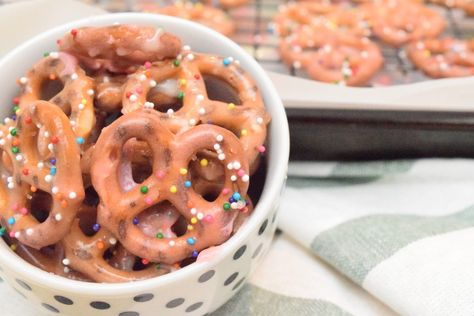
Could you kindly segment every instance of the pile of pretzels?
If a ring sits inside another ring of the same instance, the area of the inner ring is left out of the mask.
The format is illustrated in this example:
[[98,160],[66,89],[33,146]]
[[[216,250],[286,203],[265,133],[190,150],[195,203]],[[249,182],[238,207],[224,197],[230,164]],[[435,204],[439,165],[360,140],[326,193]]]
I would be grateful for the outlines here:
[[[451,38],[437,38],[445,29],[445,20],[441,15],[418,0],[388,0],[358,1],[355,6],[339,3],[335,4],[328,0],[291,2],[281,7],[274,19],[274,30],[280,36],[279,51],[283,61],[294,68],[305,70],[312,79],[329,83],[354,86],[366,86],[383,65],[383,59],[380,48],[372,39],[377,39],[385,45],[405,50],[412,63],[427,75],[434,78],[455,77],[474,75],[474,42],[470,40],[463,40]],[[466,1],[433,1],[433,3],[464,9],[470,15],[474,2]]]
[[58,51],[46,53],[18,82],[22,89],[14,101],[13,115],[5,119],[0,128],[0,213],[1,223],[0,234],[16,253],[32,264],[46,271],[73,279],[94,282],[126,282],[158,276],[178,269],[196,260],[200,252],[225,242],[249,216],[253,207],[248,192],[252,174],[258,169],[260,157],[265,151],[266,129],[270,119],[256,84],[237,60],[193,52],[174,35],[154,27],[130,25],[74,28],[58,41]]

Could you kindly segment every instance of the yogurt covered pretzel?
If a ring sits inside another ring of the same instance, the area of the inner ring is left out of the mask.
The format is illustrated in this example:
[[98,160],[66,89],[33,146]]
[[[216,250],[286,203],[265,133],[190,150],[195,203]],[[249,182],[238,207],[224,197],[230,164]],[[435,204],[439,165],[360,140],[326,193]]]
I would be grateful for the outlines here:
[[225,12],[217,8],[199,3],[195,3],[184,1],[178,1],[164,7],[158,7],[154,5],[150,5],[142,7],[145,12],[154,13],[178,17],[196,22],[204,25],[224,35],[229,36],[233,34],[235,30],[235,24]]
[[474,40],[466,41],[449,38],[442,39],[430,39],[413,43],[407,47],[407,54],[412,63],[429,76],[435,78],[458,77],[470,76],[474,75]]
[[[223,127],[232,131],[239,137],[252,170],[256,169],[259,154],[265,151],[264,143],[266,136],[266,126],[270,119],[265,110],[263,100],[255,83],[245,71],[231,58],[224,58],[208,55],[194,54],[186,49],[182,58],[171,61],[158,62],[144,67],[131,76],[124,87],[123,112],[125,114],[144,108],[162,107],[160,100],[168,98],[174,98],[180,100],[182,107],[175,111],[171,109],[161,109],[164,113],[159,113],[164,125],[174,133],[179,133],[187,130],[198,124],[209,123]],[[210,97],[208,90],[212,91],[227,90],[227,95]],[[152,93],[158,93],[159,97],[154,100],[155,104],[148,99]],[[228,86],[226,88],[218,87],[208,89],[214,80],[215,84]],[[219,101],[215,99],[227,99],[231,102]]]
[[[16,125],[9,127],[9,133],[1,138],[1,147],[9,156],[12,167],[11,174],[4,179],[9,189],[5,207],[0,210],[0,214],[7,222],[10,236],[16,238],[25,245],[38,249],[55,243],[62,239],[67,233],[84,196],[80,167],[79,162],[80,158],[79,147],[76,143],[74,134],[64,113],[56,105],[43,101],[37,101],[22,110],[21,114],[17,119]],[[38,152],[36,140],[40,136],[49,140],[48,148],[52,154],[52,158],[48,161],[42,161]],[[42,216],[44,221],[40,222],[34,217],[32,212],[39,212],[33,206],[37,196],[38,202],[42,202],[44,195],[51,195],[51,201],[41,206]],[[43,135],[39,135],[40,130],[44,131]]]
[[353,86],[358,86],[366,84],[382,65],[383,59],[379,48],[372,42],[369,39],[351,35],[329,29],[325,27],[303,27],[292,35],[280,41],[279,50],[284,62],[297,68],[302,68],[306,70],[311,78],[322,82],[343,84]]
[[303,26],[324,26],[330,29],[359,36],[367,37],[371,35],[371,31],[369,25],[369,18],[367,11],[356,8],[347,8],[341,5],[335,5],[328,1],[304,1],[300,2],[292,2],[280,8],[279,12],[274,19],[275,31],[279,36],[284,37],[289,36]]
[[107,70],[113,73],[133,73],[138,67],[146,62],[151,62],[168,58],[173,58],[177,56],[181,48],[181,42],[179,38],[158,28],[152,27],[132,25],[113,25],[115,26],[97,27],[85,27],[72,30],[58,41],[60,50],[71,54],[78,58],[81,63],[91,70]]
[[[19,100],[21,109],[27,108],[33,103],[38,100],[50,101],[60,107],[69,117],[72,128],[77,136],[83,138],[87,138],[91,131],[95,123],[93,103],[94,85],[93,80],[86,75],[84,71],[79,67],[77,59],[73,56],[62,52],[52,52],[35,64],[25,77],[20,78],[19,82],[22,87],[22,92]],[[61,82],[62,88],[58,93],[52,96],[47,94],[55,91],[46,91],[48,83],[52,83],[57,80]]]
[[[169,266],[165,265],[148,264],[141,270],[134,271],[136,257],[126,250],[107,229],[99,226],[94,226],[97,231],[94,235],[88,236],[81,230],[79,218],[74,221],[69,234],[65,237],[61,243],[64,250],[67,265],[87,276],[91,279],[97,282],[105,282],[109,283],[126,282],[151,278],[167,273],[175,269]],[[111,258],[107,260],[103,257],[106,251],[110,251]],[[95,210],[89,210],[88,213],[95,217]]]
[[438,36],[443,32],[445,25],[444,19],[436,12],[422,4],[411,0],[389,0],[387,1],[378,1],[371,3],[364,4],[362,7],[371,18],[371,22],[374,34],[384,42],[395,47],[399,47],[414,41]]
[[39,250],[31,248],[12,239],[8,239],[8,242],[11,243],[10,247],[14,250],[16,254],[31,264],[47,272],[57,275],[69,278],[70,279],[82,281],[90,281],[92,280],[81,273],[74,270],[65,265],[64,254],[64,250],[60,243],[51,246],[45,247]]
[[[151,261],[172,264],[191,256],[194,252],[225,242],[232,232],[233,223],[237,215],[236,209],[245,208],[245,202],[240,199],[246,195],[248,184],[248,165],[239,141],[231,132],[216,126],[208,125],[200,125],[175,136],[164,126],[155,111],[145,110],[127,114],[117,120],[103,131],[98,141],[93,156],[92,173],[92,181],[101,199],[98,210],[98,222],[111,231],[126,248],[134,254]],[[204,149],[215,150],[220,161],[226,166],[224,188],[214,202],[209,202],[195,192],[187,175],[189,162],[196,153]],[[188,227],[182,235],[175,238],[169,238],[162,236],[150,237],[134,224],[134,218],[148,208],[164,201],[169,201],[188,222]],[[132,138],[147,142],[153,154],[153,174],[138,186],[131,178],[123,177],[124,169],[130,168],[130,164],[121,154],[123,146]],[[236,202],[230,203],[229,198],[235,198]]]

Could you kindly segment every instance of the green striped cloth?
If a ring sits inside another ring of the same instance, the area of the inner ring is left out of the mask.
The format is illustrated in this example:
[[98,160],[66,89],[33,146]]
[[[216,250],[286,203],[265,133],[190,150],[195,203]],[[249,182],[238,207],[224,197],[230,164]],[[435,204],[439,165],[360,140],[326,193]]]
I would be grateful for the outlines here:
[[419,160],[406,161],[348,163],[295,163],[290,165],[288,187],[281,206],[279,225],[281,230],[263,264],[237,296],[213,315],[416,315],[474,315],[474,160]]

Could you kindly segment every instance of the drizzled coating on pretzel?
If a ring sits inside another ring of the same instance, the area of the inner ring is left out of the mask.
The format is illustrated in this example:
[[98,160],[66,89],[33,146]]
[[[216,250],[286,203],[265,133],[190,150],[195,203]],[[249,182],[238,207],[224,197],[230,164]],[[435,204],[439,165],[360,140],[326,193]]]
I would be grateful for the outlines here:
[[422,4],[408,0],[390,0],[386,1],[365,4],[362,7],[371,18],[371,22],[374,34],[384,42],[395,47],[399,47],[414,41],[438,36],[444,30],[445,22],[443,18],[436,12]]
[[[91,236],[86,235],[80,226],[80,220],[78,217],[74,222],[69,233],[61,243],[64,250],[67,265],[80,272],[97,282],[105,282],[109,283],[126,282],[150,278],[165,274],[175,269],[166,265],[147,264],[141,270],[133,270],[136,263],[136,256],[132,254],[117,242],[116,238],[105,228],[98,226],[94,226],[97,231]],[[94,207],[89,207],[88,211],[83,209],[83,216],[93,216],[87,220],[95,222],[96,213]],[[110,257],[104,258],[107,251]]]
[[330,1],[326,0],[319,0],[317,1],[311,1],[291,2],[279,8],[279,12],[275,16],[273,20],[275,29],[273,30],[280,36],[288,36],[301,26],[304,25],[317,25],[328,21],[324,16],[338,9],[336,6],[332,5]]
[[430,39],[413,43],[407,47],[407,54],[412,63],[429,76],[435,78],[458,77],[470,76],[474,75],[474,40],[466,41],[449,38],[442,39]]
[[[259,154],[266,150],[263,144],[266,137],[266,126],[270,119],[264,108],[263,100],[255,83],[250,77],[233,59],[193,53],[189,51],[183,51],[183,59],[171,61],[158,62],[143,68],[130,76],[124,87],[123,111],[124,115],[143,108],[156,108],[164,113],[159,113],[164,125],[175,133],[183,132],[199,124],[209,123],[227,128],[239,136],[252,170],[256,169]],[[177,100],[183,105],[176,110],[168,107],[171,100]],[[209,95],[216,92],[221,91],[221,95]]]
[[[98,220],[100,224],[109,229],[128,250],[137,255],[150,261],[172,264],[191,256],[194,251],[199,251],[210,246],[220,244],[229,238],[237,214],[236,210],[245,207],[247,203],[239,199],[245,196],[248,186],[248,164],[244,156],[242,148],[236,137],[228,131],[219,127],[210,125],[200,125],[175,136],[164,126],[155,111],[144,110],[121,117],[103,131],[95,147],[91,172],[93,183],[101,199],[98,211]],[[218,159],[229,168],[225,169],[224,188],[214,202],[209,202],[195,192],[187,176],[189,162],[197,152],[204,149],[215,150],[218,154]],[[189,224],[185,232],[174,239],[163,236],[150,237],[133,224],[133,219],[146,209],[163,201],[169,201]],[[123,168],[130,168],[130,163],[121,155],[122,149],[126,142],[134,138],[147,142],[153,154],[153,174],[140,184],[123,186],[123,183],[133,184],[133,179],[122,179]],[[230,197],[236,197],[237,202],[232,206],[228,201]],[[115,198],[121,196],[120,201]]]
[[303,27],[292,35],[280,41],[279,50],[284,62],[297,68],[304,68],[312,78],[321,82],[335,83],[353,86],[358,86],[366,84],[382,65],[383,60],[379,48],[367,38],[363,38],[331,30],[325,27]]
[[235,30],[235,24],[224,11],[217,8],[199,3],[195,3],[183,1],[178,1],[170,5],[164,7],[146,6],[142,9],[146,12],[173,16],[193,21],[204,25],[224,35],[229,36],[233,34]]
[[[22,93],[19,99],[21,109],[27,108],[33,103],[38,100],[50,101],[58,106],[69,116],[70,122],[76,135],[83,138],[87,138],[95,122],[93,103],[94,85],[92,81],[79,66],[77,60],[74,56],[61,52],[52,52],[35,64],[25,77],[20,78],[19,82],[22,87]],[[59,86],[60,91],[52,96],[57,91],[49,91],[55,83]]]
[[127,79],[127,77],[123,75],[114,76],[104,75],[99,75],[94,78],[96,91],[94,105],[99,109],[108,113],[116,112],[121,110],[122,98],[123,90],[123,86]]
[[115,26],[97,27],[86,27],[72,30],[58,41],[61,51],[67,52],[78,58],[80,62],[88,68],[94,70],[100,70],[104,69],[114,73],[130,73],[136,70],[138,66],[147,62],[151,62],[176,57],[181,48],[181,42],[179,38],[158,28],[144,26],[130,25],[113,25]]
[[[79,163],[80,158],[79,147],[76,143],[74,134],[64,113],[57,106],[45,101],[38,101],[24,108],[15,125],[9,127],[9,135],[3,135],[1,141],[3,152],[8,154],[12,169],[9,176],[2,176],[8,188],[8,196],[6,200],[6,206],[0,210],[0,215],[6,220],[10,236],[16,238],[22,243],[33,248],[37,249],[54,244],[66,235],[84,196],[81,174]],[[49,141],[48,147],[53,157],[47,161],[41,160],[35,140],[40,136]],[[43,135],[39,135],[40,130],[44,131]],[[3,171],[8,174],[8,170]]]
[[274,23],[275,31],[279,36],[284,37],[289,36],[303,26],[313,26],[317,27],[322,26],[335,30],[359,36],[371,36],[371,31],[369,25],[369,17],[366,11],[355,8],[351,9],[346,8],[340,5],[334,5],[329,1],[305,1],[301,2],[291,2],[285,6],[281,7],[279,12],[274,18]]

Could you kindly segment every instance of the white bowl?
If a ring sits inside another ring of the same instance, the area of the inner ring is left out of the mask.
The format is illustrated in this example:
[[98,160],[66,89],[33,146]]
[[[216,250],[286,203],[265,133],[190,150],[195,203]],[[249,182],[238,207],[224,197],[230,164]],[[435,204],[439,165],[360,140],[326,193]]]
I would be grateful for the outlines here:
[[55,50],[55,41],[71,29],[82,26],[103,25],[110,25],[116,22],[160,26],[181,37],[184,43],[190,45],[193,50],[227,56],[232,56],[241,62],[241,66],[249,72],[256,81],[262,93],[268,111],[273,118],[269,129],[267,157],[267,174],[262,195],[249,220],[237,233],[224,244],[216,249],[208,259],[197,262],[178,271],[157,278],[121,284],[100,284],[75,281],[49,274],[29,264],[21,259],[4,243],[0,241],[0,276],[25,297],[28,303],[37,306],[42,313],[68,315],[119,315],[123,316],[150,315],[201,315],[214,311],[232,297],[244,283],[260,261],[268,248],[276,227],[276,215],[280,197],[285,182],[289,152],[289,137],[288,126],[283,106],[274,87],[264,71],[254,59],[235,43],[210,29],[191,22],[166,16],[132,13],[97,16],[77,21],[55,28],[32,39],[12,51],[0,61],[0,104],[7,105],[1,109],[1,117],[7,116],[10,111],[9,104],[17,92],[16,79],[22,76],[45,52]]

